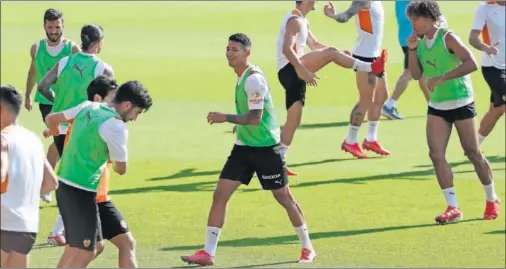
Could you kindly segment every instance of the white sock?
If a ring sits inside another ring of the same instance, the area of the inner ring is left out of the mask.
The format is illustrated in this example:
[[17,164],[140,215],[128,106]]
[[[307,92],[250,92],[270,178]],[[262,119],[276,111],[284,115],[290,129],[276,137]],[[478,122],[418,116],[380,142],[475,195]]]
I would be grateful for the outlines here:
[[484,141],[486,137],[487,136],[484,136],[478,133],[479,143],[480,146]]
[[395,107],[396,103],[396,100],[395,100],[391,98],[386,102],[385,106],[389,108],[391,108]]
[[372,72],[371,63],[364,62],[360,60],[356,59],[355,60],[353,65],[353,69],[359,71],[368,72]]
[[458,208],[457,200],[456,196],[456,192],[455,187],[451,187],[451,188],[444,189],[442,190],[446,200],[447,204],[447,205],[452,206]]
[[377,141],[377,131],[379,123],[379,121],[368,121],[368,131],[366,137],[367,141],[372,142]]
[[357,143],[358,131],[359,133],[360,127],[358,126],[354,126],[350,124],[349,126],[349,130],[348,134],[346,138],[346,143],[350,144],[354,144]]
[[281,148],[281,152],[283,160],[284,161],[286,161],[287,153],[288,155],[289,146],[285,145],[284,143],[280,143]]
[[489,201],[496,201],[498,198],[497,193],[496,195],[494,183],[493,181],[492,183],[487,186],[488,185],[483,185],[483,186],[485,190],[486,196],[486,200]]
[[214,257],[215,256],[219,238],[221,232],[221,228],[213,227],[209,227],[208,225],[207,230],[206,241],[205,245],[204,250],[212,256]]
[[64,230],[64,226],[63,221],[61,215],[62,214],[58,214],[57,218],[54,224],[51,234],[51,236],[58,236],[63,234]]
[[310,250],[313,250],[313,247],[310,240],[309,235],[309,234],[306,223],[305,225],[304,223],[302,226],[295,228],[295,230],[300,240],[302,249],[303,248],[306,248]]

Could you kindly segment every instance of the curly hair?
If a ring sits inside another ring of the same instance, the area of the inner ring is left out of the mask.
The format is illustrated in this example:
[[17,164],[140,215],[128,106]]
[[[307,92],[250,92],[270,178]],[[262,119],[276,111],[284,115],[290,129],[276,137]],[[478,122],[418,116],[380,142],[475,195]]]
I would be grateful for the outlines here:
[[438,21],[440,17],[442,14],[440,10],[439,6],[437,2],[432,0],[424,0],[420,1],[411,1],[406,10],[407,17],[410,18],[414,18],[421,17],[429,19],[436,21]]

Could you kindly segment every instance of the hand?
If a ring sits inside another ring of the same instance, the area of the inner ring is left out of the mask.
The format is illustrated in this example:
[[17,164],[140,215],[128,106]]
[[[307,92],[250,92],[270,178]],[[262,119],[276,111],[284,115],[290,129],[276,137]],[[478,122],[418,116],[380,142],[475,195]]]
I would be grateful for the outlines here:
[[483,50],[486,54],[490,56],[494,56],[498,54],[499,51],[497,47],[498,46],[500,41],[498,41],[493,45],[487,45],[485,49]]
[[25,96],[25,105],[24,103],[25,108],[29,111],[31,111],[32,107],[32,103],[31,96]]
[[237,131],[237,125],[234,125],[233,128],[232,132],[234,135]]
[[51,135],[51,133],[49,129],[45,129],[43,132],[44,139],[45,137],[46,139],[50,137]]
[[336,13],[335,8],[332,3],[332,2],[329,1],[328,4],[324,5],[324,14],[328,17],[334,19],[335,19]]
[[218,123],[222,123],[226,121],[226,115],[218,112],[209,112],[207,118],[208,123],[211,124]]
[[305,81],[307,85],[312,86],[317,86],[317,84],[316,79],[320,79],[316,75],[305,68],[302,70],[296,70],[296,72],[299,78]]
[[431,92],[434,92],[435,87],[436,87],[444,81],[443,77],[441,76],[437,77],[433,77],[429,78],[426,84],[427,85],[427,89]]
[[408,48],[413,50],[417,48],[420,39],[417,35],[415,30],[413,30],[412,35],[408,38],[407,43]]

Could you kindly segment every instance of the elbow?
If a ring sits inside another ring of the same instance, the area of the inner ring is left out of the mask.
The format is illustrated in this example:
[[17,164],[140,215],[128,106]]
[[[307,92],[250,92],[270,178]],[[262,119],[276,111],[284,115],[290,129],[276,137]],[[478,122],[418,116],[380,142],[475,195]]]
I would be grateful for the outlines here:
[[470,60],[470,67],[471,69],[472,67],[471,72],[474,72],[478,70],[478,66],[476,61],[473,56]]
[[120,175],[120,176],[125,174],[126,172],[126,168],[115,168],[115,172],[119,175]]
[[58,182],[59,181],[55,179],[54,184],[52,186],[52,191],[57,190],[59,186]]

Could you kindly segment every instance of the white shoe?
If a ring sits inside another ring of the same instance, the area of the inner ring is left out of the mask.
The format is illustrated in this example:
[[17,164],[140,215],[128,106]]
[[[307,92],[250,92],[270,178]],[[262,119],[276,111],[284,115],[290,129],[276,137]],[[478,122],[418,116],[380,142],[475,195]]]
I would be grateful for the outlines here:
[[306,249],[308,248],[303,248],[301,252],[301,254],[300,258],[298,262],[300,264],[304,264],[311,263],[315,260],[316,256],[316,252],[314,250]]
[[45,194],[41,194],[41,198],[44,202],[49,203],[51,203],[52,199],[51,193],[47,193]]

